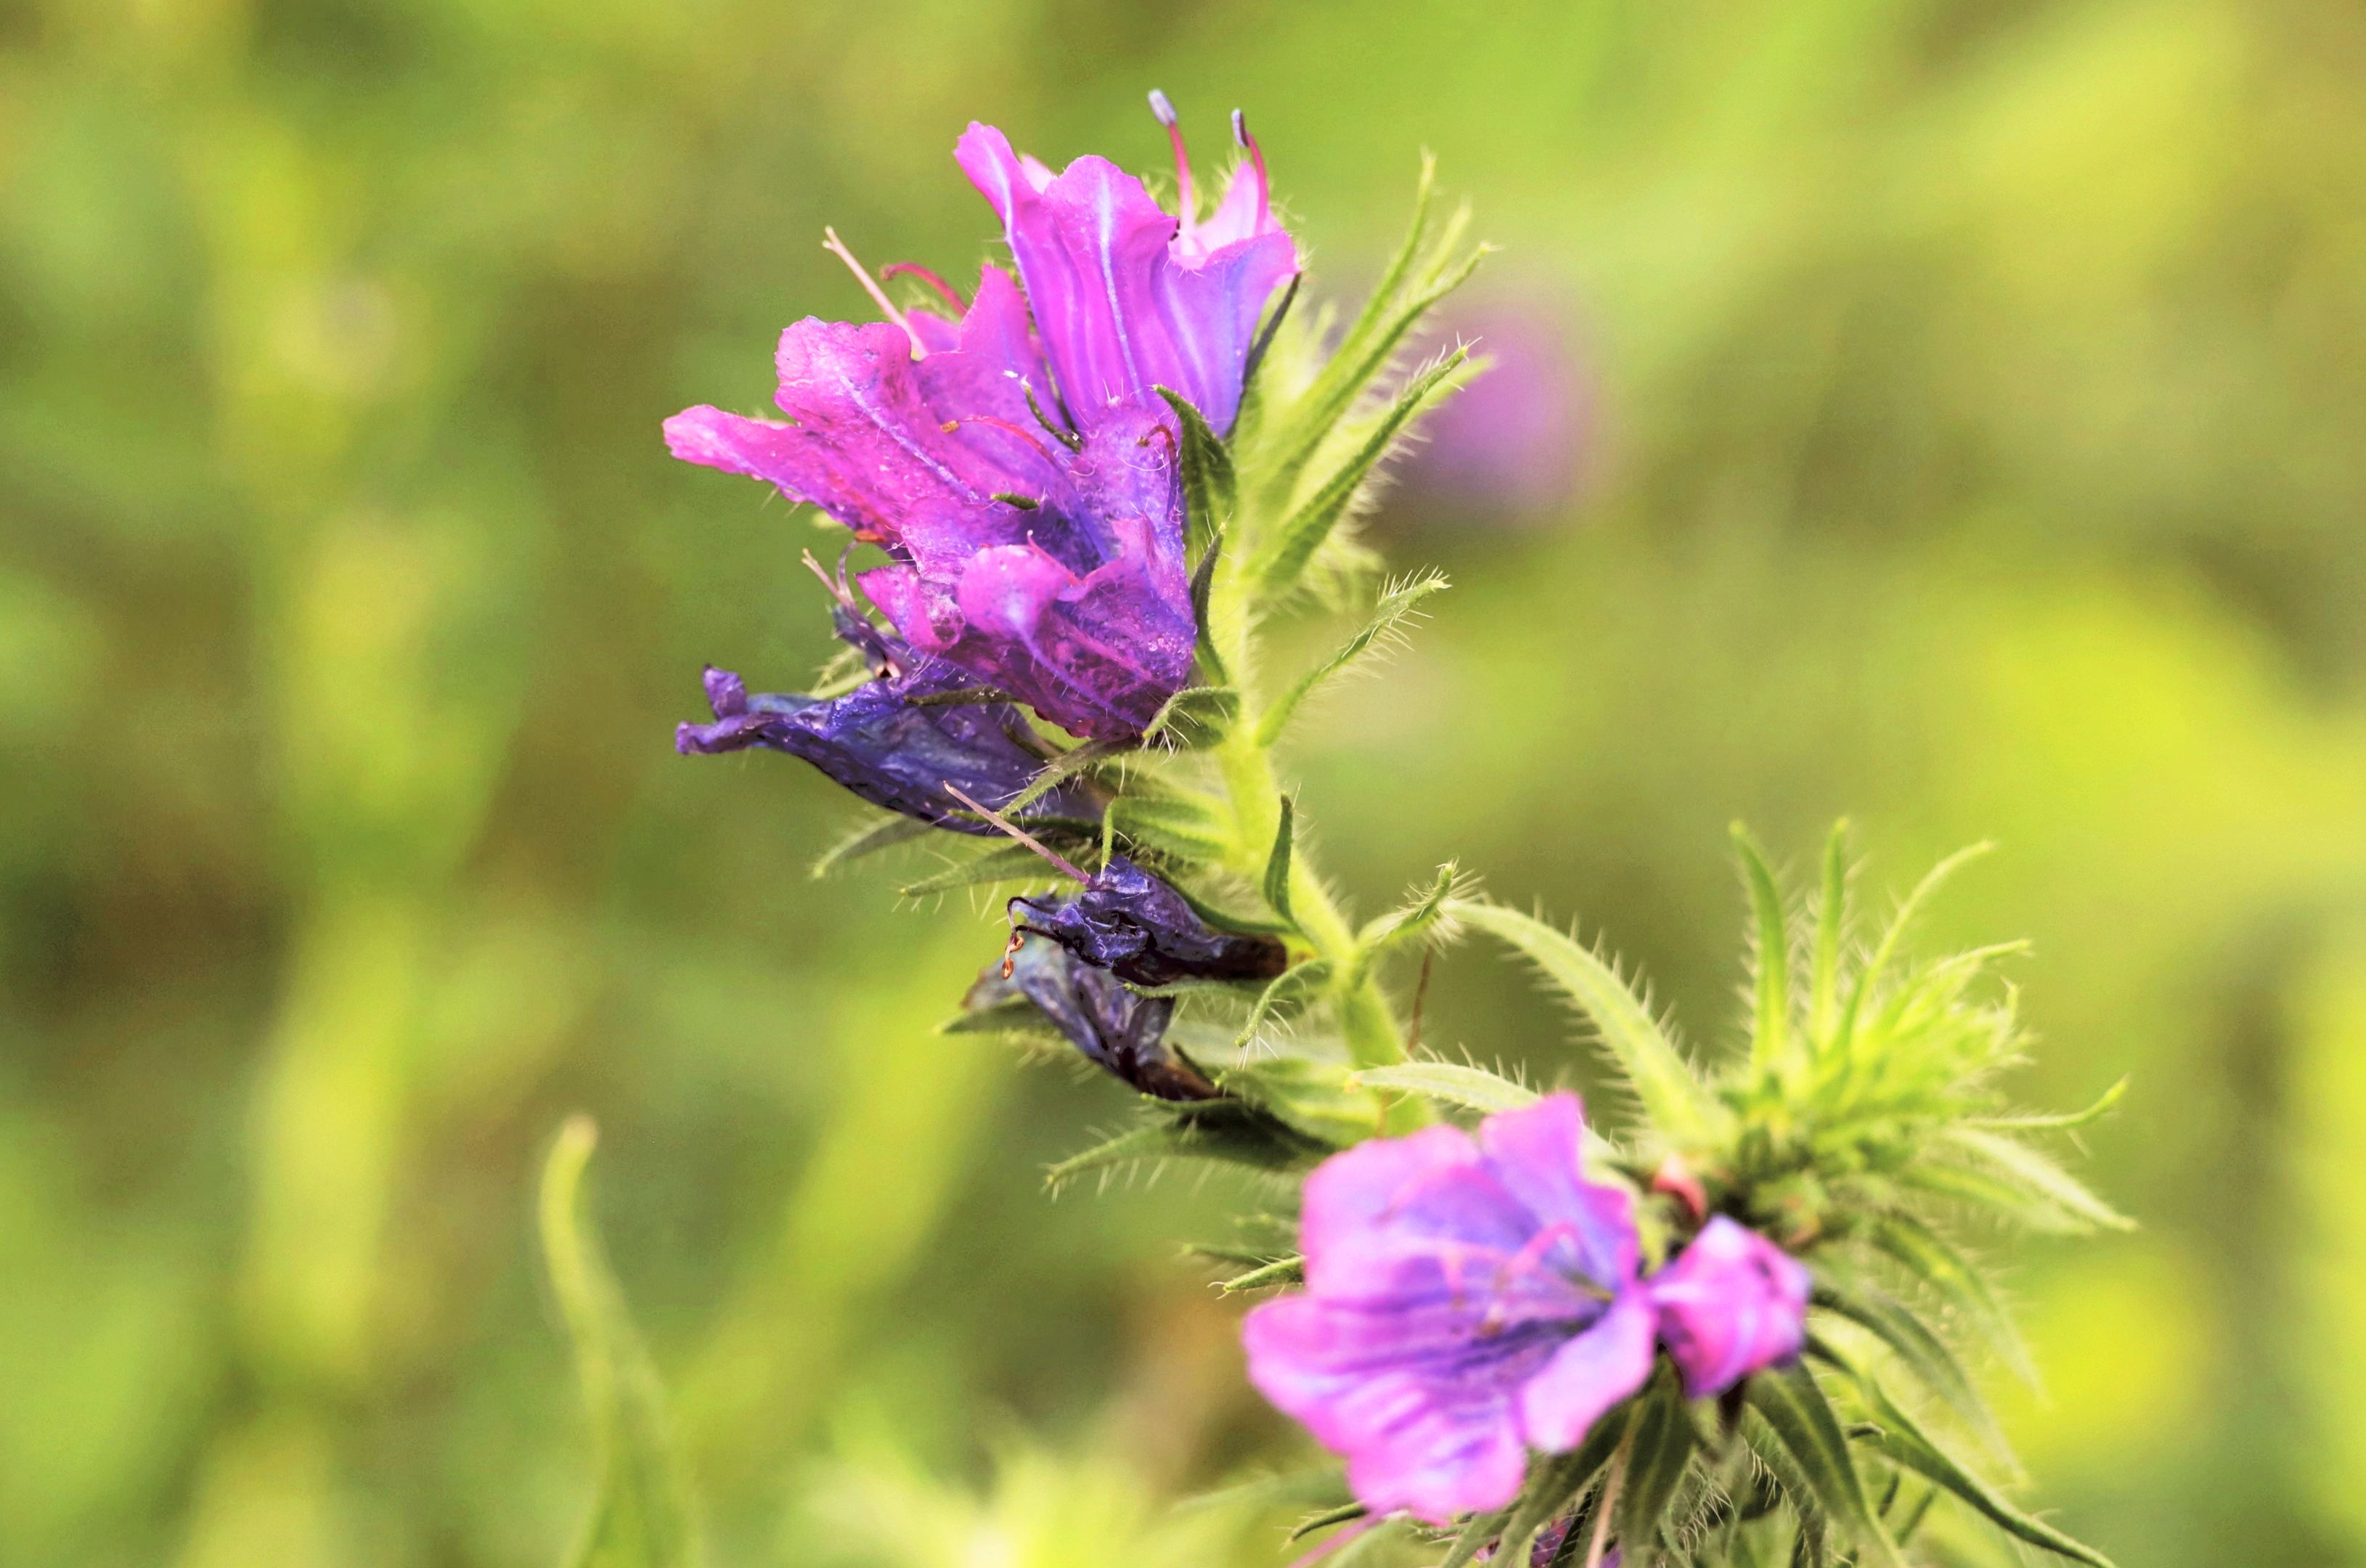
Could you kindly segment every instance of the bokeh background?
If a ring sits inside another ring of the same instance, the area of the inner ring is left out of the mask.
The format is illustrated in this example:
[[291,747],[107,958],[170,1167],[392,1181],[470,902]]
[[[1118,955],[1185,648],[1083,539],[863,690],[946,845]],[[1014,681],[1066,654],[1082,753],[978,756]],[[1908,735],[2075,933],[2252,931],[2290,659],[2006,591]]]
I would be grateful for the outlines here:
[[[1612,936],[1711,1049],[1732,1037],[1740,906],[1723,835],[1736,817],[1799,862],[1847,811],[1881,894],[1970,839],[2000,843],[1940,911],[1945,939],[2035,938],[2020,976],[2045,1045],[2023,1092],[2068,1106],[2134,1073],[2125,1111],[2090,1136],[2098,1183],[2146,1224],[2125,1239],[2021,1247],[2010,1262],[2048,1390],[2001,1392],[2045,1505],[2128,1564],[2366,1563],[2366,1206],[2358,1196],[2366,1032],[2366,12],[2320,0],[1630,0],[1455,6],[560,0],[12,0],[0,16],[0,1563],[448,1568],[556,1562],[587,1502],[588,1441],[530,1226],[532,1172],[566,1112],[599,1118],[598,1212],[664,1372],[722,1562],[1067,1565],[1166,1499],[1306,1450],[1241,1384],[1232,1318],[1177,1246],[1225,1196],[1179,1181],[1045,1199],[1041,1167],[1121,1113],[1115,1086],[931,1032],[999,937],[973,905],[897,906],[892,873],[807,879],[850,804],[787,759],[678,760],[704,660],[792,690],[823,653],[805,515],[663,455],[657,422],[690,401],[759,406],[780,326],[865,305],[816,242],[829,221],[866,257],[965,269],[987,254],[991,220],[948,157],[972,116],[1056,161],[1089,148],[1162,166],[1143,90],[1164,85],[1214,162],[1226,108],[1246,105],[1329,288],[1370,276],[1400,226],[1424,144],[1503,247],[1460,310],[1506,362],[1374,522],[1391,558],[1457,580],[1410,653],[1328,701],[1294,757],[1324,861],[1369,910],[1448,856]],[[1564,1020],[1489,953],[1441,964],[1429,1037],[1585,1084]],[[1276,1535],[1174,1535],[1139,1562],[1279,1562]]]

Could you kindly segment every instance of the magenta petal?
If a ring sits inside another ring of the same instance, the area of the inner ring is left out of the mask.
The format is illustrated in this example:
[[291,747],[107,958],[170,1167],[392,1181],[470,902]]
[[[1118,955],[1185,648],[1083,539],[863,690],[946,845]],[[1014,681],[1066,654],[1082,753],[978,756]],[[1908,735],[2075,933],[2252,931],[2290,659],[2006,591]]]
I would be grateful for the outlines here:
[[1712,1217],[1681,1254],[1645,1285],[1657,1314],[1658,1332],[1684,1376],[1687,1393],[1695,1398],[1718,1394],[1754,1371],[1797,1356],[1805,1339],[1805,1315],[1812,1283],[1808,1269],[1770,1241],[1724,1215]]
[[1649,1378],[1653,1358],[1653,1312],[1641,1290],[1622,1291],[1604,1314],[1583,1333],[1568,1341],[1517,1393],[1517,1414],[1520,1428],[1528,1445],[1552,1453],[1574,1449],[1603,1414],[1639,1390]]
[[1306,1178],[1301,1203],[1300,1237],[1312,1277],[1338,1245],[1377,1224],[1387,1213],[1397,1193],[1417,1178],[1438,1169],[1476,1164],[1477,1151],[1470,1136],[1457,1128],[1440,1124],[1401,1138],[1369,1140],[1327,1159]]
[[1219,432],[1228,430],[1236,413],[1248,355],[1265,302],[1297,268],[1295,246],[1279,231],[1240,240],[1212,252],[1177,254],[1177,219],[1159,209],[1138,180],[1100,157],[1081,157],[1050,180],[1037,179],[997,129],[973,123],[957,144],[956,158],[1001,219],[1048,357],[1071,413],[1088,430],[1108,406],[1166,387],[1186,396]]
[[1630,1194],[1623,1188],[1589,1181],[1583,1172],[1584,1126],[1581,1103],[1574,1095],[1560,1093],[1545,1097],[1532,1106],[1491,1116],[1482,1126],[1479,1140],[1489,1165],[1545,1225],[1561,1227],[1570,1239],[1568,1255],[1583,1276],[1605,1285],[1632,1276],[1639,1262]]
[[1369,1339],[1370,1325],[1363,1315],[1304,1295],[1266,1303],[1251,1312],[1243,1327],[1251,1382],[1279,1408],[1304,1422],[1324,1446],[1347,1456],[1350,1487],[1375,1513],[1406,1509],[1436,1523],[1459,1513],[1501,1506],[1517,1494],[1526,1461],[1504,1399],[1490,1383],[1475,1391],[1424,1376],[1414,1370],[1377,1365]]

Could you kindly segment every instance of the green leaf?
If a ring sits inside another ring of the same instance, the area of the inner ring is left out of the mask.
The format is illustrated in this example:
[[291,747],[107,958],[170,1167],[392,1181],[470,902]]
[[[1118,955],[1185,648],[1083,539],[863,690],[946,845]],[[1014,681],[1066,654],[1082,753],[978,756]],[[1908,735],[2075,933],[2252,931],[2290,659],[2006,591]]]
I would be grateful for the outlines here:
[[1142,1163],[1175,1159],[1230,1165],[1272,1173],[1297,1171],[1331,1151],[1330,1146],[1294,1132],[1279,1121],[1239,1102],[1219,1100],[1201,1103],[1182,1113],[1159,1111],[1155,1117],[1050,1167],[1046,1184],[1055,1189],[1081,1175]]
[[1170,884],[1188,907],[1205,922],[1217,930],[1242,934],[1286,936],[1294,929],[1265,917],[1238,914],[1207,903],[1178,884]]
[[1294,583],[1409,421],[1459,383],[1453,378],[1470,356],[1468,347],[1458,347],[1410,378],[1361,444],[1279,528],[1261,544],[1248,569],[1268,592],[1279,592]]
[[1534,1539],[1544,1528],[1573,1509],[1581,1492],[1594,1477],[1609,1464],[1618,1449],[1628,1417],[1623,1410],[1598,1422],[1579,1447],[1568,1453],[1544,1455],[1534,1466],[1529,1480],[1504,1524],[1494,1562],[1507,1567],[1530,1562]]
[[2135,1223],[2110,1206],[2046,1156],[2006,1135],[1982,1129],[1958,1126],[1944,1130],[1943,1138],[1989,1165],[2011,1183],[2088,1224],[2106,1229],[2131,1230]]
[[1680,1388],[1665,1368],[1644,1394],[1633,1417],[1635,1438],[1629,1450],[1624,1486],[1617,1505],[1616,1529],[1618,1539],[1635,1551],[1662,1538],[1663,1518],[1690,1464],[1694,1448],[1694,1433]]
[[2009,1314],[1993,1292],[1982,1272],[1919,1218],[1894,1212],[1878,1219],[1873,1230],[1874,1246],[1920,1280],[1971,1326],[1977,1329],[2026,1382],[2034,1385],[2038,1382],[2034,1365]]
[[1992,846],[1985,842],[1966,847],[1938,863],[1911,890],[1892,919],[1870,958],[1857,976],[1838,1022],[1835,1039],[1838,1046],[1844,1049],[1851,1041],[1858,1017],[1915,916],[1945,882],[1965,864],[1990,852]]
[[1839,970],[1847,936],[1848,820],[1844,817],[1837,821],[1826,843],[1815,932],[1810,1020],[1812,1037],[1820,1045],[1830,1041],[1837,1021]]
[[2098,1120],[2118,1106],[2130,1086],[2131,1079],[2124,1077],[2110,1087],[2093,1104],[2079,1111],[2056,1114],[2037,1114],[1968,1119],[1963,1125],[2005,1132],[2064,1131],[2082,1127]]
[[1688,1146],[1713,1145],[1729,1118],[1639,999],[1610,965],[1558,930],[1528,916],[1485,901],[1456,899],[1448,906],[1452,915],[1504,941],[1527,957],[1589,1017],[1606,1049],[1633,1086],[1653,1124],[1671,1141]]
[[1218,1073],[1219,1086],[1307,1135],[1335,1148],[1369,1137],[1381,1124],[1381,1100],[1371,1091],[1357,1084],[1349,1068],[1344,1064],[1295,1054],[1279,1054],[1239,1063]]
[[1155,389],[1176,413],[1181,430],[1180,466],[1190,537],[1188,545],[1196,553],[1203,553],[1230,521],[1236,507],[1238,482],[1231,453],[1198,410],[1186,397],[1162,385]]
[[1223,1293],[1232,1294],[1256,1290],[1303,1283],[1304,1277],[1304,1258],[1299,1254],[1264,1263],[1222,1281],[1219,1288]]
[[969,857],[899,887],[899,894],[906,897],[920,897],[967,886],[1016,882],[1039,882],[1057,874],[1031,848],[1015,842],[992,842]]
[[1299,1522],[1285,1538],[1293,1542],[1317,1531],[1364,1517],[1369,1511],[1362,1503],[1350,1502],[1322,1510]]
[[1239,694],[1234,687],[1221,684],[1187,686],[1169,698],[1144,730],[1143,740],[1145,747],[1155,742],[1166,748],[1183,750],[1204,750],[1222,742],[1239,715]]
[[1754,1018],[1751,1052],[1752,1063],[1763,1077],[1772,1077],[1787,1043],[1789,947],[1781,890],[1763,853],[1742,825],[1737,822],[1730,829],[1741,863],[1754,917],[1753,987]]
[[1875,1516],[1843,1433],[1825,1394],[1803,1362],[1754,1373],[1743,1386],[1747,1403],[1761,1415],[1797,1465],[1800,1478],[1831,1522],[1856,1542],[1870,1560],[1895,1568],[1904,1568],[1904,1561]]
[[1270,747],[1279,739],[1295,709],[1321,684],[1377,647],[1385,649],[1420,613],[1420,602],[1449,586],[1445,574],[1433,570],[1383,588],[1369,617],[1358,630],[1303,675],[1268,709],[1259,723],[1256,739],[1260,746]]
[[1075,747],[1047,763],[1020,793],[1001,807],[1002,814],[1016,819],[1025,807],[1072,778],[1081,776],[1117,753],[1132,749],[1132,743],[1121,740],[1095,740]]
[[[1195,655],[1220,685],[1230,679],[1222,655],[1216,643],[1211,610],[1214,578],[1222,556],[1224,535],[1220,532],[1211,533],[1189,582],[1189,593],[1196,628]],[[1160,727],[1155,719],[1151,730],[1154,734]]]
[[1293,965],[1268,983],[1253,1006],[1234,1042],[1239,1048],[1249,1045],[1268,1021],[1290,1016],[1311,1001],[1328,982],[1333,969],[1329,960],[1316,958]]
[[1110,804],[1107,819],[1115,833],[1191,863],[1222,862],[1231,851],[1233,839],[1229,818],[1204,797],[1193,795],[1163,796],[1126,795]]
[[1350,1082],[1367,1088],[1420,1095],[1432,1100],[1488,1113],[1517,1109],[1535,1103],[1538,1097],[1536,1090],[1480,1067],[1432,1061],[1414,1061],[1361,1069],[1353,1074]]
[[1826,1561],[1827,1519],[1816,1491],[1808,1475],[1773,1427],[1759,1412],[1745,1405],[1736,1429],[1743,1444],[1771,1477],[1779,1495],[1787,1501],[1799,1524],[1800,1543],[1809,1562],[1820,1563]]
[[1436,928],[1443,919],[1459,874],[1459,866],[1452,861],[1440,865],[1430,886],[1418,889],[1408,905],[1372,919],[1357,934],[1359,971],[1381,952]]
[[688,1568],[701,1561],[697,1526],[687,1481],[670,1441],[659,1383],[597,1240],[582,1215],[582,1177],[597,1139],[593,1122],[579,1115],[564,1124],[544,1168],[538,1203],[542,1244],[551,1284],[572,1342],[579,1381],[591,1417],[599,1462],[594,1508],[580,1541],[567,1560],[575,1568]]
[[1504,1508],[1471,1516],[1455,1540],[1446,1557],[1439,1561],[1438,1568],[1466,1568],[1476,1560],[1478,1553],[1490,1546],[1498,1539],[1510,1517],[1511,1509]]
[[862,821],[815,861],[809,874],[817,881],[858,859],[930,833],[933,825],[913,818],[897,815]]
[[1826,1275],[1819,1278],[1813,1298],[1814,1305],[1851,1321],[1876,1337],[1921,1382],[1966,1419],[2000,1457],[2010,1458],[2010,1450],[1990,1412],[1962,1365],[1942,1337],[1905,1304],[1872,1284],[1853,1281],[1842,1286]]
[[1868,1376],[1859,1373],[1856,1380],[1878,1427],[1866,1441],[1885,1457],[1915,1472],[1965,1501],[2000,1528],[2023,1541],[2094,1568],[2114,1568],[2110,1559],[2092,1548],[2024,1513],[1944,1451]]
[[1285,794],[1279,797],[1277,828],[1263,875],[1261,890],[1266,903],[1279,918],[1296,927],[1290,906],[1290,880],[1292,868],[1294,799]]
[[964,1011],[938,1025],[938,1032],[946,1034],[975,1034],[1023,1037],[1027,1039],[1065,1043],[1067,1037],[1035,1004],[1022,998],[1015,998]]

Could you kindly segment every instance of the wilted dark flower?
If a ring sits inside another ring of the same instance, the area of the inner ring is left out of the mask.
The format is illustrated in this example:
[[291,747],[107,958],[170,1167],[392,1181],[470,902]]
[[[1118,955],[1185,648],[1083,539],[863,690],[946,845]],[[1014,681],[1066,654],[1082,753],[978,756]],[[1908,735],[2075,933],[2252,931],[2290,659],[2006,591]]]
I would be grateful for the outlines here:
[[[975,678],[942,660],[924,658],[841,604],[832,611],[839,636],[863,653],[876,676],[847,694],[826,700],[800,694],[749,694],[738,673],[709,667],[704,679],[715,722],[678,726],[675,745],[682,754],[715,754],[760,746],[798,756],[867,801],[932,824],[971,833],[993,833],[992,826],[963,814],[947,785],[998,809],[1019,795],[1044,764],[1020,712],[1007,702],[929,703],[921,699],[975,694]],[[1062,787],[1030,805],[1029,814],[1097,818],[1099,805],[1083,789]]]
[[974,122],[960,140],[955,157],[1000,217],[1044,348],[1070,413],[1087,432],[1110,410],[1166,387],[1186,397],[1218,433],[1229,432],[1238,409],[1245,373],[1263,308],[1277,288],[1300,270],[1296,245],[1273,215],[1264,157],[1236,112],[1234,135],[1247,154],[1213,213],[1200,220],[1195,184],[1173,109],[1162,95],[1153,94],[1153,108],[1170,131],[1177,164],[1179,216],[1163,211],[1137,178],[1098,156],[1079,157],[1056,175],[1039,161],[1017,154],[1001,130]]
[[963,1004],[974,1010],[1022,998],[1038,1009],[1091,1061],[1146,1095],[1174,1101],[1216,1099],[1220,1092],[1206,1077],[1166,1044],[1165,1037],[1175,1006],[1171,997],[1146,996],[1129,988],[1109,971],[1081,961],[1057,943],[1029,943],[1011,956],[1007,976],[1001,964],[988,967],[972,988]]
[[1597,1419],[1644,1384],[1653,1359],[1653,1311],[1637,1278],[1639,1249],[1628,1192],[1584,1176],[1583,1112],[1574,1095],[1555,1094],[1530,1107],[1487,1117],[1475,1138],[1450,1125],[1360,1145],[1325,1161],[1306,1181],[1300,1228],[1308,1290],[1258,1306],[1244,1324],[1250,1377],[1263,1393],[1347,1460],[1350,1489],[1375,1513],[1403,1509],[1434,1522],[1508,1505],[1522,1486],[1528,1448],[1562,1452],[1575,1447]]
[[1718,1394],[1751,1373],[1797,1356],[1805,1339],[1805,1314],[1812,1287],[1808,1270],[1769,1240],[1721,1214],[1710,1219],[1684,1251],[1647,1283],[1660,1335],[1684,1376],[1687,1393],[1696,1398]]
[[1282,944],[1273,937],[1217,931],[1202,919],[1174,887],[1121,855],[1111,855],[1077,893],[1047,898],[1013,897],[1008,906],[1016,931],[1050,938],[1087,964],[1104,968],[1133,985],[1157,987],[1187,979],[1232,980],[1272,978],[1287,967],[1288,954]]

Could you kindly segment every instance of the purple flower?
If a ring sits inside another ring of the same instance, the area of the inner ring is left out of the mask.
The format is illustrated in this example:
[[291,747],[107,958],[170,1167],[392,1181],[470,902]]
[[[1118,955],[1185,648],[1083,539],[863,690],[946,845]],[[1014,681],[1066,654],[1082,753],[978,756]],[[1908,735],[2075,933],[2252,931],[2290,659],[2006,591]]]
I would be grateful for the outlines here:
[[1161,94],[1152,95],[1154,111],[1169,130],[1177,164],[1179,216],[1163,210],[1137,179],[1099,156],[1080,157],[1057,175],[1037,160],[1019,155],[1000,130],[973,122],[957,144],[956,159],[1000,217],[1046,355],[1071,416],[1088,433],[1113,409],[1166,387],[1185,396],[1220,434],[1233,424],[1259,317],[1272,292],[1301,267],[1295,243],[1274,217],[1263,155],[1236,112],[1234,136],[1247,154],[1211,215],[1200,219],[1194,179],[1173,109]]
[[1658,1334],[1684,1375],[1687,1394],[1696,1398],[1718,1394],[1751,1373],[1797,1356],[1802,1347],[1811,1283],[1808,1269],[1773,1243],[1722,1214],[1710,1219],[1678,1257],[1651,1278],[1647,1287],[1657,1319]]
[[1645,1383],[1653,1359],[1653,1308],[1637,1279],[1638,1246],[1628,1191],[1587,1179],[1583,1166],[1583,1117],[1576,1097],[1560,1094],[1486,1119],[1475,1137],[1449,1125],[1358,1145],[1325,1161],[1306,1180],[1301,1225],[1308,1290],[1257,1307],[1244,1324],[1250,1378],[1266,1396],[1347,1459],[1350,1488],[1375,1513],[1403,1509],[1434,1522],[1508,1504],[1521,1488],[1527,1448],[1561,1452],[1577,1446],[1594,1421]]
[[1122,856],[1111,855],[1077,894],[1045,899],[1013,897],[1008,906],[1016,932],[1046,936],[1084,961],[1136,986],[1157,987],[1187,979],[1265,979],[1279,975],[1288,964],[1286,948],[1273,937],[1221,932],[1209,926],[1173,886]]
[[[964,818],[945,787],[950,784],[991,807],[1002,807],[1022,791],[1043,765],[1021,713],[1006,702],[922,703],[918,699],[975,690],[975,679],[946,662],[920,657],[841,604],[833,610],[839,636],[865,654],[876,678],[837,698],[820,699],[800,694],[749,694],[738,673],[709,667],[704,679],[715,723],[677,727],[676,748],[682,754],[715,754],[760,746],[801,757],[860,796],[884,807],[942,827],[982,835],[997,830],[986,822]],[[1095,818],[1100,807],[1086,791],[1062,787],[1031,804],[1027,814]]]
[[1088,1059],[1144,1094],[1172,1101],[1217,1099],[1220,1092],[1195,1066],[1167,1046],[1164,1038],[1174,1010],[1173,998],[1146,996],[1128,988],[1109,971],[1083,962],[1056,943],[1033,943],[1012,954],[1008,976],[997,964],[983,972],[963,1003],[973,1010],[1023,998],[1047,1017]]
[[[1139,734],[1189,676],[1196,636],[1184,558],[1184,523],[1173,415],[1154,395],[1107,407],[1080,439],[1038,423],[1028,392],[1045,382],[1022,300],[1008,276],[988,266],[957,329],[921,311],[869,326],[806,319],[786,329],[779,344],[777,403],[794,423],[778,423],[696,406],[666,422],[666,440],[677,457],[769,480],[793,498],[814,502],[895,560],[859,578],[911,647],[965,670],[1080,736],[1124,739]],[[913,357],[929,342],[957,344]]]

